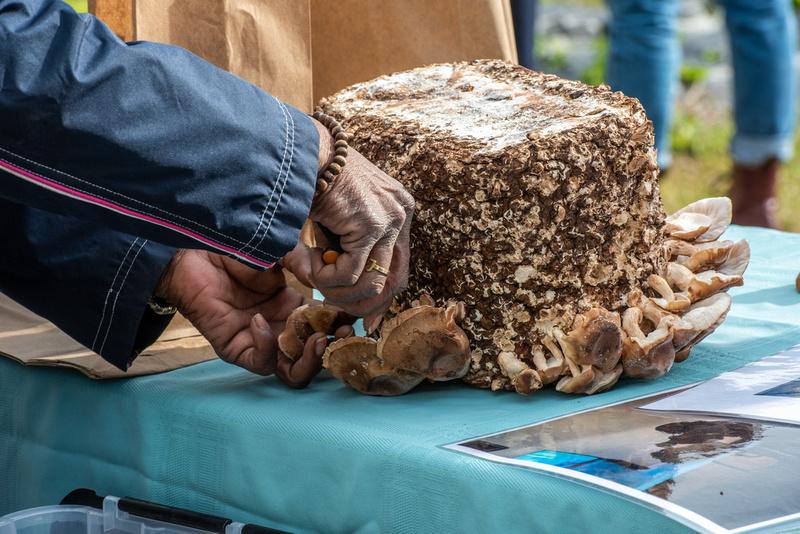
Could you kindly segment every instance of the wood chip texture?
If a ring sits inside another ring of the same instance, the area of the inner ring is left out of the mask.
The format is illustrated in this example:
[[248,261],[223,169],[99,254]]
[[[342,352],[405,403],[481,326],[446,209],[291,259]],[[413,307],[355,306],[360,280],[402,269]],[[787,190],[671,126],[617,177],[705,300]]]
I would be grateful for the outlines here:
[[555,327],[569,332],[575,315],[596,306],[622,311],[629,291],[642,287],[650,274],[663,271],[665,260],[662,253],[664,213],[660,199],[652,127],[638,101],[606,87],[593,87],[494,60],[434,65],[378,78],[350,87],[320,102],[321,109],[339,119],[353,136],[351,144],[384,171],[401,182],[416,199],[417,209],[412,229],[410,286],[397,304],[401,310],[422,293],[430,294],[438,306],[453,298],[467,303],[467,317],[462,325],[471,340],[472,363],[465,381],[479,387],[512,390],[512,384],[499,368],[496,357],[502,352],[513,352],[533,368],[533,355],[549,354],[541,339]]

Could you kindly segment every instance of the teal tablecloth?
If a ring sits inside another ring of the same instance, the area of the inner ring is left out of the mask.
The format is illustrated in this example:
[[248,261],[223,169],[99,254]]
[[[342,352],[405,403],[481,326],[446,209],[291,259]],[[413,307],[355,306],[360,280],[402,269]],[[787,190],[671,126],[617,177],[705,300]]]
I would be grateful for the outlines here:
[[800,264],[800,235],[732,227],[729,238],[748,238],[754,251],[745,286],[734,291],[734,305],[726,323],[666,377],[654,382],[625,382],[610,392],[587,398],[544,392],[527,398],[512,394],[494,394],[457,384],[427,386],[400,398],[372,398],[358,395],[325,375],[304,391],[296,391],[216,361],[161,375],[118,381],[94,382],[72,371],[22,367],[6,359],[0,363],[0,513],[54,503],[74,487],[91,487],[104,494],[129,495],[204,512],[301,531],[350,532],[579,532],[614,531],[665,532],[682,531],[683,527],[649,510],[602,492],[516,467],[493,463],[440,449],[438,445],[702,380],[800,342],[800,298],[793,286]]

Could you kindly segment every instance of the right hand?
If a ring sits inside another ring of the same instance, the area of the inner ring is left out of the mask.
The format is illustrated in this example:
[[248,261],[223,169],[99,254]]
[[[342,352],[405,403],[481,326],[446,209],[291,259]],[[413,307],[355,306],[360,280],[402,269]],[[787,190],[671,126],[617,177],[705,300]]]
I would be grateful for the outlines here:
[[[309,215],[311,220],[324,226],[340,237],[340,245],[343,252],[331,266],[323,262],[321,248],[310,248],[301,242],[284,258],[283,263],[302,283],[318,289],[330,303],[353,315],[364,317],[367,330],[377,324],[395,296],[406,288],[408,276],[410,226],[413,216],[414,200],[401,184],[379,169],[351,147],[348,152],[347,163],[330,188],[314,198]],[[315,121],[320,135],[320,168],[327,164],[332,144],[330,135],[324,127]],[[390,274],[386,276],[376,271],[364,270],[371,260],[389,269]]]

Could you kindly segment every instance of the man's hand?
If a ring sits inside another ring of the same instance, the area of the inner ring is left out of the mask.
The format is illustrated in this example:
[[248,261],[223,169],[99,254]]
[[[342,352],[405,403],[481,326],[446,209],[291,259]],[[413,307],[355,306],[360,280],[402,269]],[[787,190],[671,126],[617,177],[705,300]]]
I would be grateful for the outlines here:
[[[292,311],[308,301],[300,293],[288,287],[281,269],[277,268],[263,272],[252,269],[234,260],[207,251],[179,250],[163,275],[155,294],[176,306],[208,340],[221,359],[262,375],[276,374],[283,382],[292,387],[305,387],[322,368],[322,356],[327,345],[325,334],[313,334],[306,344],[303,356],[294,362],[278,351],[277,337],[284,327],[285,321]],[[336,333],[336,337],[346,337],[352,334],[352,326],[343,326]]]
[[[365,324],[369,329],[390,305],[393,297],[406,287],[408,274],[410,228],[414,209],[414,200],[401,184],[381,171],[355,150],[350,147],[345,168],[327,191],[316,196],[312,204],[309,219],[326,227],[339,237],[342,251],[334,265],[326,265],[322,258],[323,249],[306,247],[302,242],[284,258],[283,263],[302,282],[320,290],[328,302],[354,315],[365,317]],[[326,166],[331,145],[330,136],[325,128],[318,124],[320,135],[320,167]],[[365,270],[369,262],[374,261],[391,272],[387,276],[375,270]]]

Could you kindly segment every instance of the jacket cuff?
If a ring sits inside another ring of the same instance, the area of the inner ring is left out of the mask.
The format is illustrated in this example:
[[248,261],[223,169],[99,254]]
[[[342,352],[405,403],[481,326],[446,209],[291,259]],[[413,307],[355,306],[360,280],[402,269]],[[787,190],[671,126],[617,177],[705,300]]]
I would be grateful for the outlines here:
[[289,116],[289,138],[287,149],[286,164],[275,188],[275,192],[267,202],[250,247],[244,247],[243,252],[259,256],[277,255],[278,259],[293,249],[299,240],[301,229],[310,211],[316,185],[319,153],[319,134],[311,118],[295,108],[284,104]]
[[120,260],[119,266],[108,290],[96,332],[90,348],[121,370],[127,370],[137,355],[158,338],[172,319],[172,315],[158,315],[150,311],[147,304],[164,270],[174,255],[176,249],[139,238],[135,238],[127,252]]

